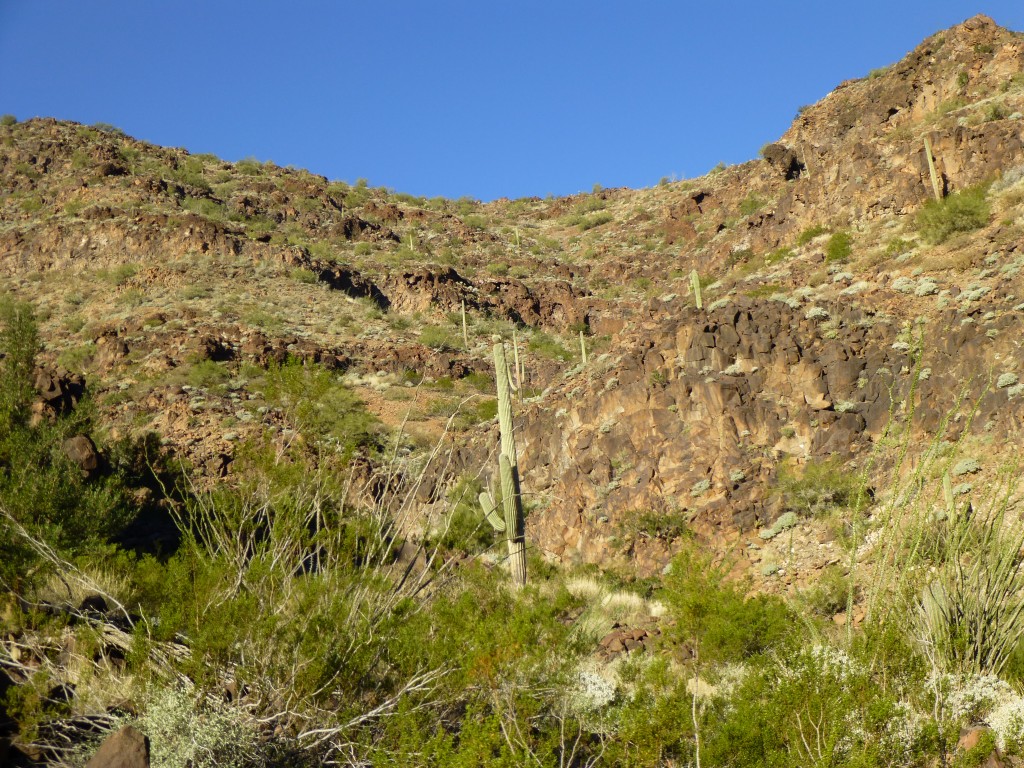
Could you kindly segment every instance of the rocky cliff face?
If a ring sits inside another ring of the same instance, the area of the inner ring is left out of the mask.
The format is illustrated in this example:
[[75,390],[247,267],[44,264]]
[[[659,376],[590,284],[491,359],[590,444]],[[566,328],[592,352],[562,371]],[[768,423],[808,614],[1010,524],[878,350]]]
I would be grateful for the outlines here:
[[[789,130],[756,160],[697,179],[643,190],[604,190],[557,200],[471,201],[423,200],[249,161],[235,165],[72,124],[40,119],[0,130],[0,273],[6,290],[35,302],[43,314],[50,376],[83,375],[117,431],[157,429],[171,447],[215,478],[229,477],[236,444],[268,430],[282,439],[288,428],[242,371],[294,356],[343,372],[385,424],[398,425],[409,412],[420,438],[439,434],[457,401],[485,398],[490,337],[519,331],[528,378],[522,410],[524,487],[534,496],[528,534],[542,552],[560,561],[621,562],[647,573],[666,563],[680,529],[637,529],[636,520],[677,519],[712,541],[734,544],[779,517],[779,468],[836,458],[850,468],[870,466],[884,484],[886,428],[909,419],[920,444],[950,417],[948,440],[963,438],[994,454],[1013,451],[1019,436],[1019,318],[1024,260],[1024,38],[980,16],[930,38],[895,65],[839,87],[801,112]],[[974,229],[935,246],[922,238],[914,215],[932,194],[924,137],[929,138],[943,195],[995,180],[986,200],[992,211]],[[455,435],[463,470],[479,467],[493,439],[485,418]],[[215,384],[188,371],[208,362],[230,379]],[[703,308],[689,292],[691,269],[701,272]],[[580,330],[591,349],[585,366],[576,352]],[[448,478],[439,478],[424,502],[438,499]]]

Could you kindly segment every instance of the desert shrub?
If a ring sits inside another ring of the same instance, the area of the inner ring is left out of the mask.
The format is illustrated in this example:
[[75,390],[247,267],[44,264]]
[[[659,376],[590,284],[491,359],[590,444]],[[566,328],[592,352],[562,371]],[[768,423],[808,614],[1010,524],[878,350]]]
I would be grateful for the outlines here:
[[492,392],[495,385],[493,377],[484,372],[476,371],[471,371],[462,379],[468,386],[482,392]]
[[672,673],[663,659],[658,659],[644,667],[626,668],[624,676],[630,691],[629,698],[615,708],[611,725],[613,736],[608,742],[605,755],[608,765],[627,766],[634,768],[653,768],[669,765],[694,765],[694,734],[692,718],[693,699],[684,681]]
[[989,104],[985,111],[984,116],[984,121],[995,121],[1005,119],[1010,113],[1002,103],[994,102]]
[[482,230],[486,229],[488,225],[488,221],[484,216],[477,214],[471,214],[463,217],[463,223],[467,226],[475,229]]
[[189,384],[194,387],[206,389],[212,388],[224,383],[230,378],[230,373],[225,366],[212,360],[202,360],[190,366],[187,371],[186,378]]
[[22,211],[27,214],[38,213],[43,207],[43,200],[38,196],[33,195],[28,197],[23,198],[20,202],[20,206]]
[[846,469],[839,458],[818,461],[810,460],[801,470],[788,463],[783,464],[780,468],[775,492],[781,496],[786,509],[807,517],[820,516],[834,509],[864,509],[870,504],[871,495],[862,478]]
[[[510,767],[527,764],[556,765],[570,753],[578,735],[577,755],[594,754],[591,744],[565,697],[586,644],[561,618],[578,603],[560,586],[541,594],[530,588],[520,593],[502,588],[504,574],[472,562],[460,571],[459,579],[424,611],[404,622],[392,648],[392,657],[405,670],[445,667],[451,670],[429,703],[412,698],[403,717],[393,720],[376,746],[377,753],[390,752],[389,761],[403,764],[473,766],[484,764]],[[506,742],[501,733],[516,732],[522,737]]]
[[116,266],[108,270],[101,270],[97,272],[97,276],[107,281],[116,286],[123,286],[137,273],[138,269],[135,264],[125,263]]
[[705,754],[708,765],[765,765],[795,768],[812,765],[874,766],[916,764],[924,749],[924,735],[914,727],[910,711],[873,678],[866,666],[837,648],[819,645],[804,648],[776,662],[759,666],[750,671],[708,724]]
[[[754,252],[749,248],[743,248],[732,251],[727,258],[725,264],[726,268],[730,269],[735,266],[740,265],[747,265],[753,262],[754,258]],[[680,271],[680,277],[683,275]]]
[[757,212],[765,205],[766,202],[753,193],[749,193],[739,204],[739,213],[744,216],[749,216]]
[[160,688],[153,692],[146,703],[144,713],[137,724],[151,740],[153,765],[159,768],[247,768],[264,764],[262,739],[257,725],[240,707],[198,699],[184,690],[172,688]]
[[771,266],[788,259],[792,257],[793,253],[792,249],[785,247],[773,250],[764,256],[764,264],[767,266]]
[[5,114],[0,117],[0,126],[9,127],[15,125],[17,122],[17,118],[12,114]]
[[102,122],[95,122],[91,127],[97,131],[121,137],[126,136],[125,132],[118,127],[108,123]]
[[1021,555],[1024,538],[1016,523],[1005,525],[1005,502],[997,502],[994,507],[973,516],[963,513],[956,515],[952,521],[939,522],[940,536],[932,560],[937,562],[935,579],[925,585],[917,605],[916,630],[924,649],[937,667],[961,674],[1000,674],[1024,638],[1024,615],[1020,612],[1018,596],[1024,588],[1024,559]]
[[570,359],[571,355],[561,343],[553,337],[541,331],[537,331],[531,337],[528,345],[529,349],[545,357],[565,361]]
[[272,364],[266,372],[265,393],[268,402],[282,408],[288,421],[305,436],[311,445],[330,449],[346,457],[363,447],[371,449],[376,445],[377,422],[354,393],[342,383],[338,376],[318,365],[291,358],[281,365]]
[[850,255],[852,251],[851,239],[849,234],[845,232],[837,232],[831,236],[826,246],[826,262],[841,262],[846,260]]
[[675,623],[667,633],[669,637],[693,650],[700,663],[738,662],[783,646],[800,632],[785,605],[777,598],[765,595],[747,598],[740,586],[726,581],[727,570],[721,566],[715,566],[710,556],[700,551],[696,544],[690,544],[672,561],[671,570],[664,580],[664,587],[659,596],[667,605]]
[[316,273],[309,269],[299,267],[301,268],[294,268],[289,272],[289,276],[291,279],[304,284],[316,284],[318,281],[318,277]]
[[494,543],[495,537],[493,530],[483,517],[478,498],[484,486],[477,478],[465,476],[456,483],[447,494],[451,512],[438,531],[440,545],[447,549],[465,554],[478,554]]
[[497,398],[483,398],[474,400],[460,409],[457,427],[467,429],[482,423],[492,422],[497,417]]
[[797,239],[797,245],[801,246],[805,245],[818,236],[823,234],[828,231],[827,228],[821,225],[813,225],[800,233]]
[[956,233],[972,231],[987,224],[989,218],[990,210],[986,197],[988,186],[983,184],[967,188],[939,200],[930,200],[924,204],[917,217],[918,229],[923,239],[932,244],[940,244]]
[[264,164],[255,157],[250,156],[242,159],[235,163],[235,168],[244,175],[253,176],[260,176],[264,171]]
[[462,347],[462,339],[451,330],[440,326],[428,325],[422,328],[419,337],[419,342],[424,345],[440,351],[453,351]]
[[908,252],[914,247],[914,243],[899,237],[893,237],[888,243],[885,250],[885,255],[889,257],[893,257],[901,255]]
[[61,446],[68,437],[90,432],[93,413],[88,401],[81,402],[74,410],[51,423],[45,420],[32,424],[30,406],[34,396],[32,378],[39,341],[31,306],[6,300],[0,303],[0,347],[7,353],[0,363],[0,582],[17,593],[49,572],[35,551],[27,542],[26,535],[46,542],[64,557],[102,549],[109,538],[123,528],[134,515],[123,476],[116,466],[89,479],[65,455]]
[[182,199],[180,204],[185,209],[211,219],[222,219],[226,216],[223,205],[209,198],[200,198],[187,196]]
[[619,534],[631,538],[642,536],[672,541],[689,533],[687,514],[682,511],[667,509],[658,510],[648,509],[629,514],[625,521],[619,527]]

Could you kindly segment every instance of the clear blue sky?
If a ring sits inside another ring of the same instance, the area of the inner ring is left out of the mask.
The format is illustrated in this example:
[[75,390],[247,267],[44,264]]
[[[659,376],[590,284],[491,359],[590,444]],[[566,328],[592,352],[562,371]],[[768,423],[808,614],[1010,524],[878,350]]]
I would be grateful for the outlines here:
[[236,160],[246,156],[304,167],[334,179],[358,179],[419,195],[482,198],[571,193],[602,186],[649,186],[664,176],[695,177],[719,162],[740,162],[756,155],[761,145],[780,136],[800,105],[816,101],[841,81],[897,60],[926,36],[982,11],[1010,29],[1024,30],[1024,1],[876,0],[801,2],[570,1],[424,0],[362,2],[289,0],[0,0],[0,112],[114,124],[137,138]]

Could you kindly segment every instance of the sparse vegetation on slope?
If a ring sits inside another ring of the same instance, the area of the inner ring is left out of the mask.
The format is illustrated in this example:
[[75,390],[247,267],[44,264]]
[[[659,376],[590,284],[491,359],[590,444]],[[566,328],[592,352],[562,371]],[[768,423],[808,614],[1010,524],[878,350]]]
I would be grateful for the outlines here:
[[[0,753],[83,764],[103,734],[130,721],[152,738],[154,765],[621,765],[924,766],[1024,761],[1017,472],[1007,460],[1020,452],[1023,360],[1016,344],[1024,261],[1019,37],[979,16],[925,42],[901,61],[834,89],[751,162],[642,190],[604,189],[560,199],[432,200],[250,159],[235,163],[141,143],[108,126],[0,119],[0,275],[11,296],[0,321],[0,579]],[[513,590],[506,575],[507,543],[482,519],[478,496],[496,483],[493,336],[503,340],[517,375],[514,411],[531,582]]]

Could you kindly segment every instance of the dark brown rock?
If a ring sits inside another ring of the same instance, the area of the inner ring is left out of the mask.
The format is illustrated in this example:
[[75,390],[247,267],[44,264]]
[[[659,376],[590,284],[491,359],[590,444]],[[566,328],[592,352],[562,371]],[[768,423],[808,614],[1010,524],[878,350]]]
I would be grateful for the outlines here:
[[132,726],[125,726],[107,738],[101,745],[97,752],[87,764],[85,768],[149,768],[150,762],[150,750],[149,739],[143,734]]
[[86,435],[76,435],[64,441],[62,448],[65,455],[82,471],[83,475],[90,475],[98,469],[100,464],[100,456],[92,440]]

